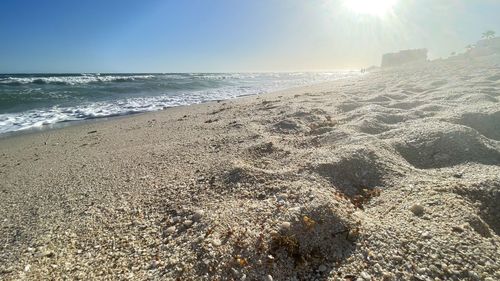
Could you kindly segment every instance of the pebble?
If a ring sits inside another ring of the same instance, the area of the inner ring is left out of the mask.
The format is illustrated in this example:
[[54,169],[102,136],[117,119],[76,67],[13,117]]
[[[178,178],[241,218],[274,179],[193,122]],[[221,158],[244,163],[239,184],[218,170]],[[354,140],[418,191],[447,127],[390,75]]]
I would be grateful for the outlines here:
[[170,226],[172,227],[168,227],[166,230],[167,233],[170,234],[174,234],[176,231],[176,227],[174,226]]
[[223,243],[218,239],[217,238],[212,240],[212,245],[217,246],[219,246]]
[[11,266],[2,270],[0,270],[0,273],[10,273],[14,271],[14,268]]
[[395,278],[395,275],[393,273],[386,271],[385,270],[382,274],[383,278],[383,280],[391,280]]
[[426,209],[422,206],[418,204],[414,204],[410,209],[413,214],[417,216],[422,216],[424,214],[425,210]]
[[365,280],[371,280],[371,275],[364,271],[363,270],[360,274],[361,277]]
[[157,260],[153,260],[149,266],[149,269],[152,270],[156,269],[158,267],[159,263]]
[[192,225],[193,223],[193,221],[191,220],[185,220],[183,223],[184,226],[188,227]]
[[323,264],[319,266],[318,270],[319,272],[323,272],[327,270],[327,267]]
[[421,237],[425,239],[429,239],[433,236],[428,232],[423,232],[421,236],[423,236]]
[[393,256],[393,260],[397,261],[395,262],[400,262],[404,259],[400,256],[397,255]]
[[267,281],[273,281],[273,277],[271,275],[267,275],[265,279]]
[[479,276],[476,272],[472,271],[468,271],[468,273],[469,277],[474,278],[472,279],[479,280],[480,278]]
[[282,222],[280,227],[283,229],[287,230],[290,229],[291,225],[291,223],[289,222]]
[[352,242],[355,242],[358,238],[360,234],[359,231],[359,229],[355,228],[351,229],[350,229],[347,236],[347,239]]
[[202,210],[196,210],[193,215],[192,218],[194,221],[198,221],[203,217],[204,213],[204,211]]
[[438,273],[441,271],[434,265],[432,263],[429,267],[430,270],[436,273]]

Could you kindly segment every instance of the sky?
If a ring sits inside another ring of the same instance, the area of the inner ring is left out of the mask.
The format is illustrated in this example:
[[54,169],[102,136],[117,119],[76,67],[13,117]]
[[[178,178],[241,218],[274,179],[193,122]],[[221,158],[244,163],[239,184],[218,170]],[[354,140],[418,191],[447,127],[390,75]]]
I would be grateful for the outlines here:
[[382,14],[373,14],[354,10],[343,0],[178,0],[84,0],[0,0],[0,73],[84,72],[212,72],[299,71],[315,71],[341,69],[355,69],[380,64],[381,54],[402,49],[428,48],[430,58],[448,57],[451,52],[462,52],[465,46],[480,39],[483,32],[490,29],[500,33],[500,0],[389,0],[396,3]]

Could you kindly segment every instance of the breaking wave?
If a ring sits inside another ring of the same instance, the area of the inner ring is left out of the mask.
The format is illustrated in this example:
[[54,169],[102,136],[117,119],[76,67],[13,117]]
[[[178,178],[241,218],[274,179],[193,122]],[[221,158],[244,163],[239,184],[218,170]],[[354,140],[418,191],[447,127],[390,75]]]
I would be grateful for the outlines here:
[[85,74],[79,74],[81,75],[69,76],[51,76],[17,77],[10,77],[0,78],[0,84],[15,86],[17,85],[34,84],[44,84],[67,85],[73,85],[93,83],[114,82],[124,82],[145,79],[151,79],[155,77],[152,75],[129,75],[121,76],[107,75],[93,74],[89,75]]
[[358,72],[346,71],[325,73],[226,73],[216,74],[212,73],[122,74],[97,74],[19,75],[0,75],[0,134],[33,128],[44,128],[57,123],[132,114],[159,110],[172,107],[258,94],[294,87],[335,80],[358,75]]

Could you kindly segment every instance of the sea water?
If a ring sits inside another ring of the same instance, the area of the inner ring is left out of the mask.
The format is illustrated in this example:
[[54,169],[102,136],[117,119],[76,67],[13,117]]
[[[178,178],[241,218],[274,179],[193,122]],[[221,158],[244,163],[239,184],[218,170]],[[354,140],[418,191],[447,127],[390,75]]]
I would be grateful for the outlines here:
[[201,73],[105,74],[94,73],[88,74],[0,74],[0,134],[3,133],[28,129],[50,127],[54,124],[65,122],[124,115],[159,110],[171,107],[233,98],[241,96],[255,95],[288,88],[335,80],[359,75],[359,71],[334,71],[332,72],[255,73]]

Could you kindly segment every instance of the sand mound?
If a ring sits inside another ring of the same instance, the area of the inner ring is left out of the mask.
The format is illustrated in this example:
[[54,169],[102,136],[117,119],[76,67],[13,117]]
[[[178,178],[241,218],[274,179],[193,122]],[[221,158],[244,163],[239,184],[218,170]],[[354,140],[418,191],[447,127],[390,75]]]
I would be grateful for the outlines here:
[[305,131],[305,129],[303,125],[297,121],[292,119],[285,119],[273,124],[272,129],[272,131],[285,134],[291,134]]
[[252,145],[244,150],[241,156],[246,156],[251,164],[255,167],[260,169],[264,169],[270,171],[277,171],[290,170],[288,166],[292,160],[290,158],[291,152],[282,148],[278,147],[275,142],[269,141]]
[[424,104],[426,103],[419,101],[410,101],[406,102],[403,102],[393,103],[387,106],[391,108],[402,109],[406,110],[415,108]]
[[222,186],[229,187],[241,187],[241,186],[257,184],[282,178],[283,176],[282,174],[273,172],[268,170],[262,169],[245,164],[236,164],[222,174]]
[[485,237],[491,237],[492,234],[500,235],[500,207],[499,203],[500,201],[500,182],[493,180],[495,181],[488,181],[484,182],[480,185],[472,187],[458,189],[457,192],[476,204],[477,204],[479,217],[471,219],[469,223],[478,233]]
[[376,135],[390,130],[392,129],[391,127],[383,123],[382,123],[374,117],[366,116],[368,117],[364,117],[360,120],[355,121],[357,122],[353,122],[349,123],[352,124],[353,128],[358,131],[363,133]]
[[340,144],[349,143],[350,137],[356,133],[353,129],[349,130],[341,128],[324,128],[322,132],[316,130],[317,134],[309,141],[315,146],[320,146],[336,144]]
[[397,130],[390,134],[403,136],[402,140],[397,140],[394,146],[399,153],[411,164],[415,167],[425,169],[446,167],[468,162],[473,162],[491,165],[498,165],[500,162],[500,154],[499,150],[489,143],[489,141],[483,137],[474,130],[467,127],[440,122],[433,122],[425,124],[414,124],[410,127]]
[[391,100],[390,98],[384,95],[378,95],[378,94],[373,97],[365,99],[364,102],[379,103],[386,102],[390,102]]
[[462,115],[456,122],[456,123],[473,128],[474,129],[486,137],[492,139],[500,141],[500,111],[492,113],[467,113]]
[[440,87],[445,85],[449,83],[448,82],[447,80],[436,80],[438,81],[434,81],[430,83],[430,86],[435,87]]
[[247,152],[249,156],[256,158],[267,157],[283,157],[289,154],[290,152],[279,148],[272,142],[263,142],[265,143],[261,143],[254,145],[253,145],[246,149],[246,153]]
[[288,116],[292,117],[300,120],[307,123],[324,121],[325,120],[325,116],[329,116],[328,115],[324,110],[318,109],[315,109],[311,110],[300,110],[293,113]]
[[494,75],[487,78],[487,80],[492,81],[499,81],[500,79],[500,74],[496,75]]
[[370,111],[367,113],[362,114],[358,117],[345,124],[351,127],[357,131],[368,134],[379,134],[390,130],[396,127],[391,125],[393,125],[404,121],[410,118],[410,116],[406,116],[394,113],[386,112],[388,110],[384,109],[382,112],[378,111]]
[[445,106],[434,104],[428,104],[418,107],[417,109],[424,112],[432,112],[445,111],[447,108]]
[[361,106],[362,106],[362,104],[357,102],[344,102],[336,107],[342,112],[348,112],[353,110]]
[[368,189],[383,186],[384,179],[397,174],[397,165],[389,153],[384,154],[384,150],[380,148],[360,146],[338,147],[334,153],[327,153],[323,152],[319,153],[319,160],[317,160],[311,165],[312,170],[329,181],[333,186],[343,193],[351,197],[360,194],[363,189]]

